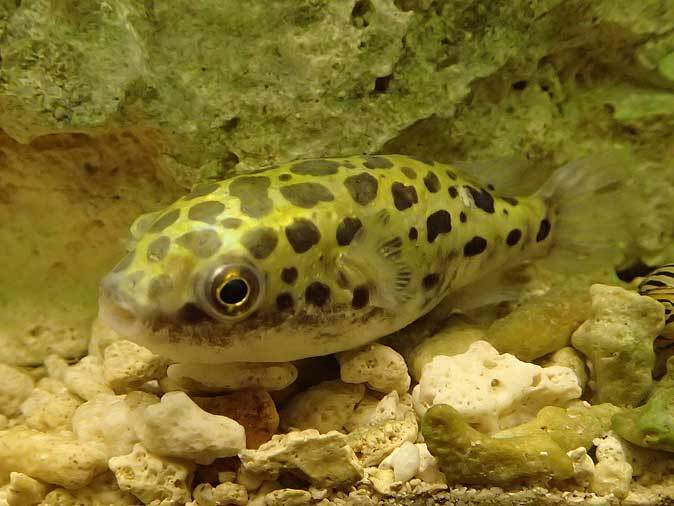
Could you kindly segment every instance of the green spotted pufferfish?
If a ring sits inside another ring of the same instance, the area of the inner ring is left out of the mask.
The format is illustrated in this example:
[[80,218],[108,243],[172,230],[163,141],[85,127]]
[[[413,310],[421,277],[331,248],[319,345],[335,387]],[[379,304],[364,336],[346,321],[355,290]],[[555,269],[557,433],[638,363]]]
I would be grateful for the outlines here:
[[199,184],[165,210],[140,217],[131,228],[133,250],[101,281],[100,318],[121,335],[176,361],[206,363],[288,361],[351,349],[397,331],[427,313],[447,297],[461,289],[478,285],[531,258],[544,257],[568,238],[581,243],[597,232],[584,231],[594,199],[616,181],[580,163],[559,168],[537,193],[523,197],[498,194],[491,185],[484,186],[450,165],[397,155],[380,155],[298,161],[217,182]]

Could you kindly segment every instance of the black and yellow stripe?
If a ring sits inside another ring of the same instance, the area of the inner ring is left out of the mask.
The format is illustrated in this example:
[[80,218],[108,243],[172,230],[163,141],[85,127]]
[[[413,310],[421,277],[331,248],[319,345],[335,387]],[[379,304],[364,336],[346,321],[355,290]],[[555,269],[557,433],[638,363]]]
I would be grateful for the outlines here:
[[659,302],[664,306],[666,325],[662,335],[666,337],[674,339],[674,262],[658,267],[643,279],[638,288],[639,294],[650,296]]

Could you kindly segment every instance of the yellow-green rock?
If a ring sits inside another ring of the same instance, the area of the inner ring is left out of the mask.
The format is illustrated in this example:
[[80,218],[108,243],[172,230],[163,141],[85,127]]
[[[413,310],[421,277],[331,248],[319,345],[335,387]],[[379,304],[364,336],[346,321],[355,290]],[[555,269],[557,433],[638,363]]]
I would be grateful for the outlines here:
[[537,435],[547,435],[566,452],[580,447],[591,448],[593,439],[604,435],[611,427],[611,417],[622,410],[617,407],[607,403],[588,407],[580,406],[565,408],[550,406],[541,409],[535,419],[524,424],[496,433],[494,437],[500,439],[509,439],[515,437],[525,438]]
[[573,465],[565,450],[556,443],[551,436],[541,432],[499,439],[487,436],[470,427],[455,409],[447,405],[437,405],[428,410],[422,421],[422,432],[430,452],[438,461],[440,468],[450,482],[466,484],[493,485],[503,485],[529,478],[549,480],[564,480],[573,476]]

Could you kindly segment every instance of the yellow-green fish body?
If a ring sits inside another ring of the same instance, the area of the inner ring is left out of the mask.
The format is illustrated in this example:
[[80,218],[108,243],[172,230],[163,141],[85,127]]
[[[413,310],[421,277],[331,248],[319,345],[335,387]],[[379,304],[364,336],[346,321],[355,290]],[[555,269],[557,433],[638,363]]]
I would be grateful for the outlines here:
[[557,218],[554,200],[544,192],[530,197],[497,196],[493,188],[483,187],[451,166],[398,155],[385,155],[298,161],[219,182],[202,184],[161,212],[139,218],[132,228],[135,247],[101,283],[100,316],[119,332],[161,354],[183,362],[221,363],[235,361],[275,362],[327,354],[353,348],[396,331],[425,314],[451,292],[531,258],[544,255],[550,248]]
[[670,339],[674,339],[674,264],[667,264],[659,267],[652,271],[643,279],[639,285],[638,290],[641,295],[646,295],[652,297],[663,305],[665,313],[665,327],[662,332],[662,336]]

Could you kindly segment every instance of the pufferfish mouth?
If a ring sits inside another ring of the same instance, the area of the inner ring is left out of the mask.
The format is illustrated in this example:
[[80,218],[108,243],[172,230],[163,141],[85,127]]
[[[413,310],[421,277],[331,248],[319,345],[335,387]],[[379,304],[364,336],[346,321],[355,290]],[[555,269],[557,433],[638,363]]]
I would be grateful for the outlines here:
[[99,311],[98,316],[101,321],[117,333],[124,337],[131,337],[139,335],[143,330],[144,326],[137,309],[131,301],[126,299],[120,294],[103,285],[101,288],[99,296]]

